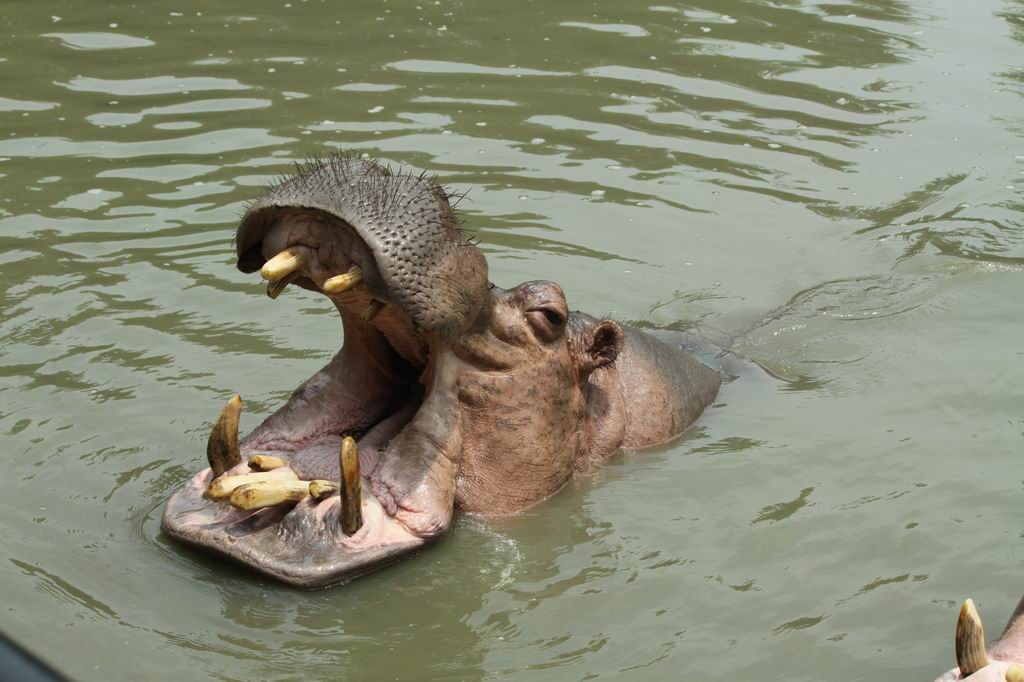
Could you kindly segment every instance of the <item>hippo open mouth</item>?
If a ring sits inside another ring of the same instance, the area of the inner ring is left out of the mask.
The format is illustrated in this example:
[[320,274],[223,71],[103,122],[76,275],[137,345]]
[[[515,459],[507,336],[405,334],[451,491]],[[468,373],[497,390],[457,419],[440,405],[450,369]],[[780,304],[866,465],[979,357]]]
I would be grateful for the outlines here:
[[231,400],[212,431],[208,449],[211,468],[199,473],[167,503],[162,525],[170,535],[246,562],[289,583],[312,586],[344,581],[424,544],[446,529],[453,508],[455,425],[452,366],[459,363],[444,342],[470,324],[487,291],[486,263],[479,251],[466,243],[443,190],[423,176],[395,175],[376,165],[344,158],[313,166],[272,190],[248,208],[237,231],[238,268],[244,272],[261,271],[273,299],[291,284],[326,295],[341,314],[345,346],[322,370],[298,387],[286,404],[238,443],[239,397]]
[[721,377],[681,351],[612,322],[569,311],[561,288],[551,282],[530,282],[506,291],[489,283],[484,255],[464,238],[445,191],[424,175],[393,174],[375,163],[342,157],[315,163],[270,190],[247,209],[235,237],[240,271],[261,272],[274,299],[291,284],[326,296],[341,314],[344,346],[326,366],[298,387],[287,402],[244,439],[237,436],[241,399],[231,398],[212,430],[208,446],[209,469],[202,470],[168,500],[161,525],[169,535],[239,561],[284,582],[311,587],[347,581],[401,557],[444,534],[456,509],[489,513],[516,512],[552,494],[570,478],[619,449],[667,441],[687,427],[716,395]]

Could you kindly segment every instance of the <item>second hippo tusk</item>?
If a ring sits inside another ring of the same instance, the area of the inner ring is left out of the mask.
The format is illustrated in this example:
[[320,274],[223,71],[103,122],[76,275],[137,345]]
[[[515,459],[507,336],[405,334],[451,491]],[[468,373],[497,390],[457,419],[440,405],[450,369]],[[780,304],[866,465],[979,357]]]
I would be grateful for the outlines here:
[[984,668],[989,663],[985,648],[985,642],[982,622],[972,599],[968,598],[963,604],[957,622],[955,640],[955,648],[956,660],[961,672],[961,676],[965,678]]
[[274,283],[295,271],[305,263],[305,255],[299,250],[292,248],[287,248],[276,255],[265,263],[261,269],[261,276],[266,280]]
[[242,403],[240,396],[236,394],[226,404],[212,428],[207,445],[207,458],[214,477],[221,476],[224,472],[240,463],[241,459],[238,440],[238,432]]
[[375,318],[381,311],[385,307],[385,303],[374,298],[368,305],[365,310],[361,313],[360,318],[363,322],[369,322]]
[[271,455],[254,455],[249,457],[248,462],[249,468],[255,471],[260,471],[265,472],[285,466],[286,462],[282,459]]
[[307,481],[277,479],[276,480],[245,484],[235,489],[230,496],[230,504],[237,509],[244,510],[260,509],[287,503],[300,501],[309,494],[309,486]]
[[1024,665],[1014,664],[1006,671],[1005,676],[1006,682],[1024,682]]
[[300,273],[301,272],[295,271],[276,281],[270,281],[267,285],[267,296],[273,300],[277,298],[288,286],[290,284],[299,277]]
[[341,504],[340,523],[344,535],[351,536],[361,528],[363,522],[361,508],[361,478],[358,446],[352,437],[348,436],[343,439],[339,452],[340,476],[340,490]]
[[349,271],[343,274],[332,277],[323,282],[322,290],[329,295],[333,295],[345,292],[359,284],[362,279],[362,269],[358,266],[353,266]]
[[227,476],[222,476],[213,480],[206,491],[206,498],[213,500],[223,500],[229,498],[235,489],[243,485],[273,481],[293,481],[297,479],[293,471],[279,471],[259,472]]

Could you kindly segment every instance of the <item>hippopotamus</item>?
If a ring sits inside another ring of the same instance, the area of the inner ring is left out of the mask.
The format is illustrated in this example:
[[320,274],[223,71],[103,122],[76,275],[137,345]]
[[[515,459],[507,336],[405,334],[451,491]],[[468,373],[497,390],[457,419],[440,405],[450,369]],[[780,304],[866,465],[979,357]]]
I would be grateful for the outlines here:
[[966,680],[973,682],[1024,682],[1024,597],[1022,597],[1008,621],[999,639],[990,649],[986,649],[982,622],[972,599],[965,600],[959,613],[955,633],[955,653],[957,666],[938,678],[935,682]]
[[339,155],[307,164],[249,204],[236,230],[237,268],[245,273],[261,272],[272,299],[292,285],[324,296],[340,313],[344,340],[340,351],[251,433],[239,439],[240,396],[231,397],[214,425],[207,446],[208,464],[168,499],[161,526],[169,536],[224,556],[294,586],[317,587],[345,582],[395,561],[442,538],[457,512],[491,515],[514,514],[536,504],[620,450],[659,445],[678,437],[716,397],[723,376],[682,348],[617,322],[570,310],[564,290],[552,281],[530,281],[505,290],[490,281],[484,253],[464,233],[447,191],[428,175],[391,170],[373,161]]

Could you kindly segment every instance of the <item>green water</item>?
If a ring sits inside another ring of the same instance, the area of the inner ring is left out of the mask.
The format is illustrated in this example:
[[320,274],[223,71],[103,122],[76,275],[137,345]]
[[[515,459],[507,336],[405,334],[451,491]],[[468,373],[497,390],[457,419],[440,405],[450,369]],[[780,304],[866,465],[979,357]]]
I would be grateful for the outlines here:
[[[928,679],[953,664],[953,622],[960,599],[973,595],[994,635],[1022,593],[1024,254],[1024,3],[998,0],[709,2],[665,5],[612,2],[229,2],[109,3],[5,0],[0,27],[0,433],[4,433],[0,537],[0,627],[78,680],[516,679],[865,680]],[[652,327],[740,329],[775,312],[737,344],[774,373],[741,378],[682,440],[659,451],[623,455],[518,518],[462,518],[440,546],[349,586],[298,593],[171,542],[159,530],[159,511],[172,490],[203,465],[207,424],[235,390],[248,400],[242,428],[252,428],[340,346],[338,319],[322,299],[293,291],[271,302],[256,279],[233,269],[232,232],[244,202],[298,159],[340,148],[432,171],[470,197],[460,205],[501,286],[544,277],[559,281],[576,308]]]

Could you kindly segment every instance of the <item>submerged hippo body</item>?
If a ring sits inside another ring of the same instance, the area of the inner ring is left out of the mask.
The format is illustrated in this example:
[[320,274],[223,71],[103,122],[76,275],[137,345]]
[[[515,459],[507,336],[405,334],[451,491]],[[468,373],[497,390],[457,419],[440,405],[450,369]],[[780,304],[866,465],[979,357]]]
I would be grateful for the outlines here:
[[[168,500],[161,525],[169,535],[226,556],[288,583],[309,587],[338,583],[371,571],[440,537],[450,526],[455,509],[492,515],[518,512],[553,494],[577,473],[584,472],[622,448],[639,448],[666,442],[682,433],[716,397],[722,377],[677,347],[611,321],[569,311],[563,290],[551,281],[530,282],[506,290],[489,283],[484,255],[464,238],[444,190],[424,176],[393,174],[374,163],[343,157],[313,164],[269,191],[248,209],[237,230],[238,267],[244,272],[262,271],[273,298],[290,283],[327,296],[340,312],[344,330],[344,346],[326,366],[297,388],[289,400],[239,443],[237,439],[238,400],[229,404],[210,437],[210,467],[198,473]],[[284,462],[226,498],[213,496],[214,488],[253,480],[246,458],[256,454],[275,457]],[[248,506],[235,499],[243,489],[252,496],[285,496],[283,503]],[[308,480],[340,481],[340,492],[306,495]],[[350,447],[347,435],[357,440],[359,453],[340,466],[339,451]]]

